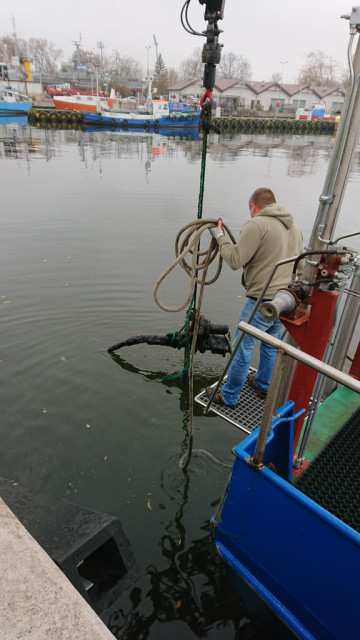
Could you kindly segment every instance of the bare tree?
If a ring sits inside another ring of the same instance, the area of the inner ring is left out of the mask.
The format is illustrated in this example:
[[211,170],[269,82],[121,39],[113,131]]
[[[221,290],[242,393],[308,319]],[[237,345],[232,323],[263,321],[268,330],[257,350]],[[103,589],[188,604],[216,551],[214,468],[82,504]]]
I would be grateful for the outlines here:
[[78,52],[74,50],[73,56],[72,54],[71,61],[76,65],[79,61],[82,66],[96,66],[101,67],[101,59],[100,54],[95,53],[90,50],[81,49],[80,47],[79,52],[79,60],[78,57]]
[[281,81],[282,77],[282,76],[281,72],[274,72],[271,77],[271,80],[274,82],[279,83]]
[[140,80],[142,75],[141,71],[141,67],[139,63],[136,59],[131,56],[121,56],[118,51],[114,51],[111,57],[110,72],[115,75],[119,78],[125,79]]
[[168,82],[169,86],[176,84],[179,78],[179,75],[175,68],[169,68],[168,71]]
[[314,84],[315,86],[332,87],[342,84],[339,78],[339,65],[333,57],[327,55],[322,51],[313,51],[307,54],[305,63],[300,70],[298,77],[298,82],[301,84]]
[[202,50],[199,48],[194,50],[192,56],[182,61],[179,68],[179,74],[182,79],[195,77],[196,78],[202,76],[203,69],[202,64]]
[[232,52],[228,52],[230,53],[223,54],[219,66],[219,75],[224,78],[233,79],[237,79],[242,82],[244,82],[250,79],[252,74],[252,69],[249,61],[245,58]]
[[19,38],[15,41],[13,37],[9,36],[5,36],[0,38],[0,56],[3,61],[7,61],[15,56],[23,57],[27,57],[27,44],[26,40]]
[[56,68],[56,63],[62,55],[62,50],[55,47],[54,43],[45,39],[35,38],[30,38],[28,42],[28,48],[29,56],[36,59],[36,64],[39,71],[46,73],[53,73]]
[[350,83],[350,76],[349,69],[346,67],[342,67],[339,74],[340,86],[347,89],[349,87]]

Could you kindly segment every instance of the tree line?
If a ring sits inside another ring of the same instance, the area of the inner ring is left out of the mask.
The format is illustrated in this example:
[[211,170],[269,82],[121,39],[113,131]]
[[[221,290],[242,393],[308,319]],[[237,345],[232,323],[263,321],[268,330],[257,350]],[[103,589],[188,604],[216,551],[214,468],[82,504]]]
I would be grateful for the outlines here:
[[[33,60],[37,72],[51,75],[59,70],[59,65],[63,52],[50,40],[38,38],[31,38],[27,40],[10,36],[0,37],[0,57],[4,62],[16,56]],[[140,80],[144,77],[141,65],[133,56],[122,55],[119,51],[115,50],[108,55],[91,51],[78,47],[70,59],[71,64],[79,64],[90,69],[96,69],[114,79],[133,80]],[[301,85],[310,84],[323,87],[348,86],[348,74],[333,57],[327,55],[321,51],[312,51],[306,55],[304,64],[299,71],[296,81]],[[161,52],[157,57],[154,68],[150,70],[150,74],[156,83],[159,93],[164,93],[168,87],[183,79],[192,78],[201,78],[203,71],[201,47],[193,51],[191,56],[181,62],[178,68],[167,68]],[[248,59],[241,55],[231,52],[223,52],[221,61],[217,68],[217,77],[236,79],[242,82],[250,81],[252,74],[252,68]],[[281,73],[273,72],[271,80],[278,83],[281,79]]]

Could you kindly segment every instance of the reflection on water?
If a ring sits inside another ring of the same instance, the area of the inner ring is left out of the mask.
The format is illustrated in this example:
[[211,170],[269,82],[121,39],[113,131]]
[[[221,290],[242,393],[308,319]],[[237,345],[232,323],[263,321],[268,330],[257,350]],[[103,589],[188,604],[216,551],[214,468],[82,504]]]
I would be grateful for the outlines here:
[[[197,404],[194,410],[194,452],[185,473],[178,464],[188,447],[189,405],[187,383],[185,379],[157,380],[183,370],[183,352],[163,347],[135,346],[110,356],[105,349],[132,335],[174,332],[184,325],[184,313],[166,314],[155,305],[152,292],[157,278],[173,260],[175,236],[180,228],[197,217],[202,142],[196,135],[167,135],[128,131],[42,129],[9,123],[0,126],[0,160],[3,179],[0,248],[1,289],[0,294],[1,329],[2,419],[1,475],[29,486],[120,517],[142,574],[136,584],[105,617],[116,638],[212,638],[256,638],[220,563],[213,543],[210,520],[226,484],[234,446],[241,435],[215,415],[205,416]],[[298,220],[306,238],[310,233],[334,140],[329,137],[223,135],[210,134],[205,176],[204,217],[223,217],[235,235],[248,217],[248,196],[257,186],[268,185]],[[202,312],[212,322],[234,327],[244,296],[239,274],[224,268],[219,280],[205,292]],[[194,394],[217,379],[227,360],[209,353],[195,356]],[[355,230],[359,153],[343,205],[345,212],[338,235]],[[180,268],[163,294],[172,307],[183,300],[189,284]]]

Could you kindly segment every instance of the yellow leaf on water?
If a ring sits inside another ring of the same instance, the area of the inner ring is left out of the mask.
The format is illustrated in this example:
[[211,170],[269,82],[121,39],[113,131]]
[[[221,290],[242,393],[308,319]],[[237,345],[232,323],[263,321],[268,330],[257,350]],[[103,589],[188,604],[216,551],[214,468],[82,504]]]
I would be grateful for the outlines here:
[[86,425],[86,428],[90,428],[90,424],[86,423],[85,427]]
[[108,455],[104,456],[104,460],[107,460],[108,456],[106,456]]
[[178,609],[181,605],[181,601],[177,601],[176,605]]
[[152,509],[150,502],[150,498],[147,503],[147,506],[149,510],[153,510]]
[[45,407],[42,411],[43,414],[46,414],[47,413],[47,409]]
[[60,356],[60,360],[64,362],[66,361],[66,358],[64,356]]
[[1,302],[4,304],[7,304],[11,302],[10,300],[6,300]]

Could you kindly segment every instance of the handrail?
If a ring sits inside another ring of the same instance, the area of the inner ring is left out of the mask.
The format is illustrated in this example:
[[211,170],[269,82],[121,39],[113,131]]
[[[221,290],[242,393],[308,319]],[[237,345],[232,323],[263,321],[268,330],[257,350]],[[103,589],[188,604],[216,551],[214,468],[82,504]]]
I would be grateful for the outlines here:
[[[269,335],[265,332],[253,326],[246,322],[242,321],[237,325],[243,336],[246,333],[277,349],[283,356],[287,355],[356,392],[360,394],[360,381],[348,375],[291,345]],[[284,357],[278,358],[276,360],[272,378],[256,444],[254,455],[249,461],[256,470],[261,469],[263,465],[263,458],[267,439],[270,429],[275,407],[276,396],[275,391],[277,374],[281,374],[284,364]]]
[[306,365],[354,391],[360,394],[360,382],[348,374],[344,373],[333,367],[289,344],[281,340],[269,335],[265,332],[241,320],[238,326],[239,329],[275,348],[280,350],[287,355]]

